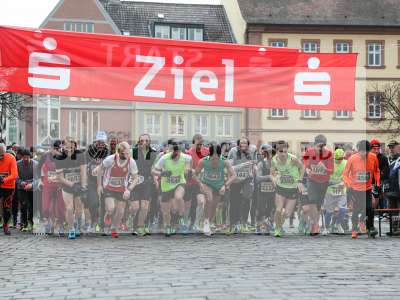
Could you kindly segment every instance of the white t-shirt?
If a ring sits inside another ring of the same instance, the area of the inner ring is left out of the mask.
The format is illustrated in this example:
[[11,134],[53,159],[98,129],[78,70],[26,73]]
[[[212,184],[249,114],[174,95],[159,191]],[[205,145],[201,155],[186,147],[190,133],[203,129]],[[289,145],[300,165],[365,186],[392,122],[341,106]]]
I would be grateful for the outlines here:
[[[127,167],[128,165],[128,161],[126,160],[122,161],[120,160],[115,160],[115,154],[114,154],[107,157],[103,160],[102,164],[105,169],[103,177],[103,185],[104,187],[108,185],[110,181],[111,177],[111,172],[112,168],[116,163],[121,168]],[[129,171],[124,181],[126,188],[128,185],[130,175],[131,176],[138,174],[138,169],[135,161],[131,158],[130,157],[129,164]]]

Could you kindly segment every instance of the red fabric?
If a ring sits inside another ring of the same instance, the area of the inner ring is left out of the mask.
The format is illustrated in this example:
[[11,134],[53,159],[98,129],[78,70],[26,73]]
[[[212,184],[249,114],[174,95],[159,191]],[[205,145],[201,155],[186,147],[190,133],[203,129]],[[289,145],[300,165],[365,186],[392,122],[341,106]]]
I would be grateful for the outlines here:
[[15,189],[16,180],[18,176],[17,162],[14,156],[8,153],[4,153],[4,156],[2,160],[0,160],[0,173],[2,174],[3,178],[3,184],[0,184],[0,188],[9,189]]
[[[313,181],[321,183],[328,182],[331,174],[333,173],[334,164],[332,151],[324,147],[322,153],[318,154],[314,147],[308,148],[303,157],[304,164],[306,168],[311,170],[311,175],[308,176]],[[327,169],[325,174],[320,174],[317,166],[321,161]]]
[[187,41],[179,41],[137,37],[116,36],[112,35],[0,27],[0,46],[1,56],[0,79],[0,91],[126,100],[146,102],[171,103],[199,105],[268,108],[335,110],[354,110],[355,96],[355,72],[357,54],[307,53],[300,53],[298,49],[276,48],[257,46]]
[[[200,160],[205,157],[209,155],[209,151],[208,148],[204,147],[201,148],[200,152],[197,152],[192,146],[186,153],[192,157],[192,169],[196,169]],[[187,184],[192,185],[197,183],[192,177],[187,183]]]
[[[128,175],[130,171],[130,160],[122,167],[118,166],[117,157],[118,156],[115,156],[113,166],[111,167],[110,174],[108,175],[110,180],[114,177],[122,178],[126,178]],[[123,186],[118,187],[112,186],[109,184],[107,184],[106,189],[111,191],[124,193],[126,189],[124,184],[121,185]]]

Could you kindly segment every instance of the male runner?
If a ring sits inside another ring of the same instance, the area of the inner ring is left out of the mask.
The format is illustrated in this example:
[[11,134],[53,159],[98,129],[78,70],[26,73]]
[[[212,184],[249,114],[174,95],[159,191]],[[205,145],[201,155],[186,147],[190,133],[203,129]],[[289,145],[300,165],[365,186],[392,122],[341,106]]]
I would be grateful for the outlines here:
[[184,199],[186,179],[185,177],[191,177],[192,173],[191,158],[189,155],[182,153],[178,142],[172,139],[167,142],[170,147],[170,152],[162,156],[155,165],[152,171],[153,176],[161,177],[161,208],[164,226],[164,233],[166,238],[175,233],[171,226],[171,210],[178,215],[178,222],[182,230],[186,225],[184,222],[184,214],[185,210]]
[[366,225],[369,237],[375,237],[377,233],[374,227],[374,215],[372,201],[372,183],[375,182],[375,191],[379,192],[380,188],[380,176],[379,163],[376,155],[370,152],[371,148],[370,144],[367,140],[363,140],[357,143],[357,147],[358,153],[353,154],[348,160],[343,173],[343,178],[346,185],[349,189],[349,194],[353,202],[352,223],[352,238],[358,238],[357,227],[360,213],[362,219],[366,219]]
[[8,227],[8,223],[11,216],[11,210],[15,189],[16,181],[18,174],[17,164],[16,160],[14,156],[6,152],[6,147],[4,143],[0,143],[0,205],[2,208],[3,216],[3,231],[5,235],[11,235]]

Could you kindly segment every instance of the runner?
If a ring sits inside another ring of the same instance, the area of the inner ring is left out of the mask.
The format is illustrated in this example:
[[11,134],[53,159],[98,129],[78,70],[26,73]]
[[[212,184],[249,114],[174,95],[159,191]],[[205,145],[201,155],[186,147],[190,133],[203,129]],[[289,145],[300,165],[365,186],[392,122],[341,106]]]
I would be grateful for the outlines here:
[[262,160],[258,163],[257,168],[257,173],[256,178],[258,198],[256,212],[256,234],[262,234],[263,232],[268,235],[272,229],[273,217],[273,213],[275,206],[275,187],[272,175],[271,174],[272,159],[273,157],[272,148],[269,144],[265,144],[260,147],[260,151],[262,156]]
[[6,147],[4,143],[0,143],[0,207],[2,207],[3,227],[3,231],[5,235],[10,235],[8,224],[11,214],[12,203],[15,191],[16,180],[18,175],[17,163],[14,156],[6,152]]
[[38,181],[37,178],[37,170],[38,162],[31,159],[31,152],[26,148],[22,148],[20,151],[22,159],[17,162],[18,173],[17,184],[17,190],[18,200],[21,210],[21,231],[26,232],[32,232],[33,228],[33,192],[34,188],[36,189]]
[[[330,233],[335,233],[344,234],[344,230],[341,225],[344,217],[347,211],[347,203],[346,192],[343,180],[342,174],[346,164],[346,160],[344,160],[344,150],[340,149],[335,149],[334,156],[334,172],[330,177],[329,186],[325,198],[323,206],[324,214],[324,226],[323,235],[326,235]],[[332,219],[333,215],[335,217],[333,221]]]
[[[221,155],[221,145],[211,144],[208,149],[209,155],[199,161],[195,171],[195,180],[199,183],[200,189],[205,194],[206,201],[205,210],[206,210],[203,229],[204,234],[208,236],[212,235],[212,232],[210,224],[215,216],[217,206],[221,199],[221,198],[229,188],[232,182],[236,179],[236,175],[229,161],[224,159]],[[228,179],[225,183],[225,170],[227,170]],[[204,173],[200,180],[200,175],[203,170]]]
[[87,189],[86,167],[84,159],[84,154],[77,150],[77,142],[71,137],[67,137],[65,140],[64,148],[61,154],[55,158],[56,170],[56,178],[49,178],[49,181],[53,183],[59,183],[62,187],[62,196],[65,207],[65,218],[68,225],[68,239],[74,239],[80,235],[80,228],[83,209],[81,198],[82,193],[86,193]]
[[[137,165],[130,155],[130,145],[126,142],[121,142],[118,146],[118,150],[116,154],[111,155],[104,159],[97,174],[97,184],[99,197],[103,196],[105,200],[104,233],[107,234],[111,228],[111,236],[115,238],[119,238],[118,227],[121,222],[125,212],[126,203],[130,198],[132,192],[138,181],[138,175]],[[129,178],[131,176],[132,180],[129,183]]]
[[185,207],[184,202],[185,186],[186,182],[185,175],[190,178],[192,173],[191,158],[189,155],[182,153],[179,144],[176,140],[172,139],[167,142],[170,147],[170,152],[162,156],[155,165],[151,173],[155,176],[161,177],[161,208],[164,226],[164,233],[168,238],[170,235],[175,233],[175,231],[171,226],[171,210],[178,215],[178,223],[182,228],[185,227],[184,220]]
[[[191,223],[190,230],[196,232],[197,232],[201,229],[200,223],[204,216],[204,210],[206,203],[206,199],[204,193],[200,189],[199,183],[193,178],[192,178],[187,181],[185,196],[185,222]],[[209,149],[203,146],[204,142],[203,136],[200,134],[195,134],[192,140],[192,144],[191,148],[186,153],[191,156],[192,160],[192,168],[196,169],[198,164],[200,160],[209,155]]]
[[256,168],[255,162],[257,153],[249,151],[250,143],[249,138],[243,137],[237,141],[237,146],[231,149],[228,155],[228,159],[233,167],[237,175],[236,181],[231,186],[229,213],[230,217],[230,227],[227,234],[238,233],[244,231],[248,231],[248,226],[247,226],[251,202],[254,188],[254,184],[253,180]]
[[145,222],[148,215],[149,205],[153,190],[155,189],[156,178],[152,176],[151,171],[153,165],[156,158],[156,151],[150,146],[151,142],[150,135],[146,134],[141,134],[139,137],[138,144],[132,151],[132,156],[137,164],[139,177],[138,184],[133,191],[132,200],[129,207],[129,211],[134,220],[137,213],[139,210],[138,220],[137,224],[138,228],[137,232],[139,236],[149,235],[150,233],[148,226],[145,226]]
[[[107,134],[103,131],[99,131],[96,135],[94,143],[89,146],[85,156],[87,167],[88,191],[85,203],[85,208],[89,209],[89,214],[87,220],[85,217],[85,232],[91,232],[93,228],[95,232],[98,233],[101,231],[101,227],[102,221],[100,215],[103,215],[98,210],[104,212],[104,203],[103,199],[98,197],[97,190],[97,176],[98,168],[101,164],[104,159],[108,156],[109,150],[106,144],[107,140]],[[103,206],[103,210],[99,209]]]
[[311,230],[310,235],[318,235],[320,231],[319,226],[319,221],[321,213],[321,207],[323,203],[328,186],[329,179],[333,171],[333,154],[326,146],[327,141],[325,136],[321,135],[315,136],[314,147],[308,148],[303,158],[304,164],[308,175],[307,190],[308,197],[305,200],[307,201],[303,205],[303,211],[305,219],[310,219]]
[[372,182],[375,181],[375,189],[378,193],[380,189],[380,176],[379,163],[376,155],[370,152],[371,148],[370,144],[367,140],[363,140],[357,143],[357,148],[358,152],[351,156],[348,161],[343,172],[343,178],[346,185],[349,189],[349,194],[353,202],[352,223],[352,238],[358,238],[357,227],[360,213],[362,221],[366,216],[366,225],[369,237],[375,237],[377,233],[374,227],[374,215],[372,203]]
[[61,140],[55,140],[52,145],[52,150],[44,155],[39,162],[38,167],[41,179],[38,185],[38,189],[42,190],[42,217],[45,234],[51,234],[56,231],[60,237],[64,235],[65,209],[61,191],[60,184],[51,181],[56,178],[56,168],[55,157],[60,156],[62,152],[62,147],[63,145]]
[[276,197],[275,204],[276,208],[274,220],[275,220],[275,225],[274,236],[279,238],[282,234],[282,227],[285,221],[293,212],[296,206],[296,200],[299,192],[304,194],[305,188],[303,184],[304,168],[303,164],[293,155],[288,152],[289,145],[284,141],[279,141],[276,145],[276,149],[277,153],[272,160],[272,166],[271,171],[276,188]]

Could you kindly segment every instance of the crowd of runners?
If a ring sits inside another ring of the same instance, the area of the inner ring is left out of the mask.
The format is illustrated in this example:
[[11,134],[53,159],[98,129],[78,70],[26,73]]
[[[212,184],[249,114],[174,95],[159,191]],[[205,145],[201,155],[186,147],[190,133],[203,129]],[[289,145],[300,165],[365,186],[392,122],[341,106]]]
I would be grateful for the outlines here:
[[0,194],[1,224],[4,234],[9,235],[11,226],[16,230],[63,236],[74,239],[83,233],[99,233],[117,238],[121,233],[130,233],[140,236],[161,232],[167,237],[176,234],[200,233],[210,237],[215,233],[235,234],[250,233],[280,237],[296,225],[299,233],[313,236],[351,232],[351,237],[356,239],[360,233],[374,238],[377,233],[374,226],[374,208],[397,207],[399,200],[400,145],[395,141],[389,143],[389,153],[385,157],[377,140],[360,140],[354,148],[349,144],[342,148],[328,149],[325,135],[316,136],[312,145],[297,156],[291,150],[287,142],[282,140],[271,145],[263,143],[258,149],[245,136],[234,142],[206,143],[200,134],[194,135],[191,146],[187,147],[177,139],[170,139],[157,151],[151,147],[151,137],[147,134],[140,135],[136,145],[108,138],[105,132],[98,132],[95,141],[85,149],[78,149],[77,141],[70,137],[53,141],[49,151],[35,151],[17,146],[7,147],[4,143],[0,143]]

